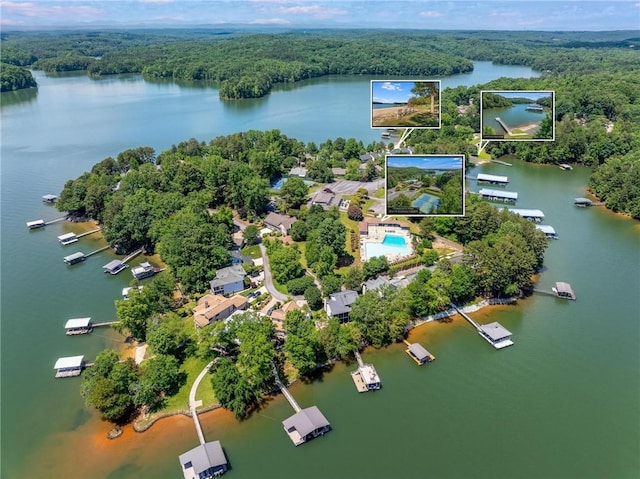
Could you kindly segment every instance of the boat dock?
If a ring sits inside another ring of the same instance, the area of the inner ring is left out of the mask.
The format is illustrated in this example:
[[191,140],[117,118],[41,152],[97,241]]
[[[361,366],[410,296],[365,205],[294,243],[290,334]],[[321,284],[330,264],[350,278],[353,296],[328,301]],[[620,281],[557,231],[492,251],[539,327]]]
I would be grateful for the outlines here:
[[360,393],[380,389],[381,385],[380,379],[373,365],[364,363],[358,351],[357,350],[353,352],[358,363],[358,369],[350,373],[358,392]]
[[495,121],[499,123],[500,125],[505,131],[508,135],[512,135],[512,131],[511,130],[503,121],[500,117],[495,117]]
[[481,198],[490,201],[511,202],[516,203],[518,199],[518,193],[509,191],[508,191],[483,188],[479,190],[478,194]]
[[509,181],[507,176],[503,176],[487,174],[478,174],[477,179],[477,183],[486,183],[499,186],[503,186],[508,185]]
[[480,335],[496,349],[501,349],[514,344],[511,340],[511,333],[505,328],[497,322],[490,323],[482,326],[477,323],[465,313],[456,306],[452,304],[450,305],[466,320],[475,328]]
[[544,234],[546,238],[556,239],[560,238],[559,237],[557,233],[553,227],[549,225],[535,225],[535,228],[539,230]]
[[569,283],[563,282],[556,282],[554,287],[551,288],[551,290],[547,290],[535,288],[533,290],[535,293],[548,295],[559,298],[573,300],[577,299],[574,291]]
[[528,220],[538,222],[544,220],[544,214],[541,210],[537,209],[524,209],[508,208],[509,211],[523,217]]
[[606,202],[595,202],[587,198],[575,198],[574,201],[574,205],[578,207],[603,206],[604,206]]
[[92,332],[94,328],[114,325],[119,323],[121,321],[111,321],[96,323],[91,323],[91,317],[84,318],[76,318],[67,320],[64,327],[67,335],[73,335],[88,334]]
[[67,219],[67,215],[48,221],[45,221],[42,219],[35,220],[27,222],[26,224],[29,229],[34,229],[39,228]]
[[83,368],[88,366],[84,362],[84,355],[79,355],[81,356],[64,357],[57,359],[54,368],[56,371],[55,378],[61,378],[79,376],[81,373]]
[[69,265],[71,265],[83,261],[87,258],[98,253],[110,248],[109,244],[102,247],[87,254],[81,253],[83,252],[78,252],[63,258],[63,261]]
[[410,343],[404,339],[404,343],[409,347],[405,351],[418,365],[422,365],[428,362],[431,362],[435,360],[435,356],[428,351],[421,345],[418,343]]
[[121,261],[124,263],[126,263],[135,257],[143,252],[143,248],[139,248],[139,249],[133,252],[127,256]]

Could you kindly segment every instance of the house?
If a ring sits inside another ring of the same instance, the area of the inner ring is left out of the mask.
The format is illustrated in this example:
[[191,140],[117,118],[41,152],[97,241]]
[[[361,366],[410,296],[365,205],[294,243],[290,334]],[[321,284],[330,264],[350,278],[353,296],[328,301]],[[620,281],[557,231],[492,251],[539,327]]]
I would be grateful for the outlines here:
[[327,207],[331,206],[335,198],[335,193],[329,192],[323,190],[315,194],[315,195],[312,199],[312,204],[317,204],[326,208]]
[[383,277],[378,277],[367,280],[362,286],[362,290],[363,294],[368,291],[381,290],[386,287],[394,288],[397,287],[387,279]]
[[283,426],[293,443],[297,446],[329,431],[330,425],[325,417],[315,405],[310,407],[302,409],[292,416],[282,422]]
[[179,460],[182,470],[185,479],[200,479],[216,477],[225,473],[228,468],[228,463],[222,448],[220,441],[207,442],[196,447],[179,456]]
[[196,327],[203,327],[215,321],[223,320],[227,318],[236,311],[245,309],[248,303],[247,298],[237,295],[228,298],[219,294],[207,294],[198,300],[197,305],[193,310]]
[[341,321],[348,321],[350,311],[351,310],[350,306],[355,302],[358,296],[357,292],[350,290],[343,291],[331,294],[329,298],[325,300],[325,310],[329,317],[335,317]]
[[244,277],[247,275],[242,266],[242,265],[237,264],[217,270],[215,279],[210,281],[211,292],[214,294],[232,294],[244,290]]
[[278,330],[284,330],[283,325],[286,318],[286,314],[290,311],[301,310],[300,306],[294,301],[290,301],[283,305],[278,309],[273,310],[270,315],[270,317]]
[[331,170],[334,176],[345,176],[346,174],[346,169],[344,168],[331,168]]
[[243,231],[237,231],[232,234],[232,241],[234,245],[233,247],[236,249],[241,249],[245,246],[246,242],[244,238]]
[[371,160],[375,160],[382,156],[380,153],[365,153],[367,154],[359,155],[360,162],[365,163]]
[[278,231],[285,235],[288,234],[292,226],[297,220],[296,218],[291,216],[285,215],[278,213],[272,212],[267,215],[263,221],[266,226],[270,229],[274,231]]
[[295,167],[290,170],[289,172],[289,176],[296,177],[305,178],[307,175],[307,169],[299,166],[300,167]]
[[232,251],[231,252],[231,260],[233,265],[240,265],[244,264],[244,263],[253,265],[254,263],[254,259],[249,256],[241,254],[238,250],[234,250]]

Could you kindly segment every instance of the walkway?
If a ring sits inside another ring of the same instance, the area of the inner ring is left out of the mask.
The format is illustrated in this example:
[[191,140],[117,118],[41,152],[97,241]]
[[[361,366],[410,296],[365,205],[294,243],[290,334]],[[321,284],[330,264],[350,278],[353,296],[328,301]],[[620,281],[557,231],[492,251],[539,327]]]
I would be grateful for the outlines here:
[[203,433],[198,417],[196,408],[202,406],[202,401],[200,400],[196,401],[195,396],[199,385],[201,381],[208,372],[211,367],[214,363],[214,361],[210,361],[200,373],[194,382],[190,391],[189,396],[189,406],[199,440],[200,444],[204,445],[205,441]]
[[282,301],[286,301],[288,298],[288,296],[284,294],[279,292],[274,286],[268,257],[265,246],[261,243],[259,246],[262,256],[263,260],[264,274],[264,278],[265,286],[268,292],[276,299]]
[[281,381],[278,374],[277,370],[274,364],[272,362],[272,368],[274,375],[276,384],[280,389],[283,394],[289,402],[292,407],[296,413],[301,411],[300,407],[289,391]]

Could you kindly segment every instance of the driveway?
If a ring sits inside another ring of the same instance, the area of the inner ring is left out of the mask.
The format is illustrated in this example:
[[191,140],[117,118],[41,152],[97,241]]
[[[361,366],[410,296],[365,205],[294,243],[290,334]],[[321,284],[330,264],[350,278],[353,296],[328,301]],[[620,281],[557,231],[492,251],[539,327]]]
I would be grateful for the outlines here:
[[272,296],[272,297],[281,301],[287,300],[288,296],[279,292],[274,286],[269,261],[264,244],[259,244],[263,260],[264,274],[264,284],[267,290]]

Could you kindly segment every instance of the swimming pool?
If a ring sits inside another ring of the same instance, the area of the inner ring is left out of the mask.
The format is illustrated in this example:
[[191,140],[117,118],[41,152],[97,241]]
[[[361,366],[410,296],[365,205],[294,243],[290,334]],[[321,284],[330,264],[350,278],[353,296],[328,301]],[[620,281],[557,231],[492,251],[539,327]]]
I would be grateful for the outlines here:
[[365,260],[375,257],[384,256],[388,258],[393,255],[402,256],[409,256],[409,247],[404,236],[386,234],[382,242],[369,242],[365,241],[364,245],[365,253]]
[[[280,190],[284,184],[289,178],[287,177],[282,177],[277,180],[271,183],[270,188],[273,190]],[[306,185],[308,186],[312,186],[315,184],[313,181],[307,180],[303,180]]]

